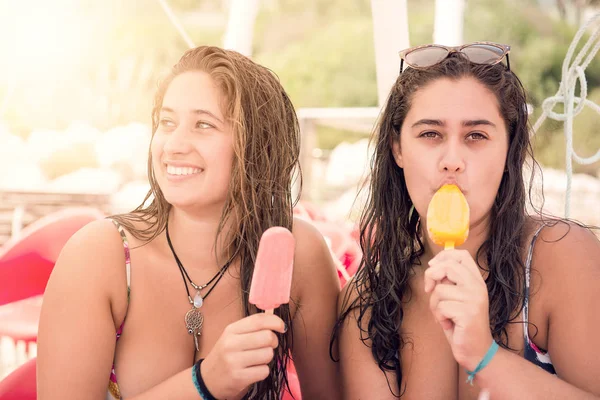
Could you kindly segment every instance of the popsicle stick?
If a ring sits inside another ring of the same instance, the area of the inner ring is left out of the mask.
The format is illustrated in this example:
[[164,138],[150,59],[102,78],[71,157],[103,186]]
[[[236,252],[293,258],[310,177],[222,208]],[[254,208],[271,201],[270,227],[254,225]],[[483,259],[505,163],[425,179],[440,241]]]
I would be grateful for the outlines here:
[[[452,241],[449,241],[445,242],[444,250],[454,249],[454,242]],[[441,282],[442,283],[451,284],[455,284],[452,282],[447,278],[443,278]]]
[[271,316],[274,312],[274,310],[272,309],[268,310],[265,310],[265,314],[271,314]]

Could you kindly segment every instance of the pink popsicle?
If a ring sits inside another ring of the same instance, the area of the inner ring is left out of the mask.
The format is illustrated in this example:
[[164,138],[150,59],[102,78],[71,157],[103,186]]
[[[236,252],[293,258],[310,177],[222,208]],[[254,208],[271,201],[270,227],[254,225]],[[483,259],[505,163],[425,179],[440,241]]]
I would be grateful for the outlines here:
[[268,313],[272,313],[274,309],[289,302],[292,278],[295,241],[293,235],[288,229],[281,227],[271,227],[264,232],[260,241],[251,284],[249,298],[249,302]]

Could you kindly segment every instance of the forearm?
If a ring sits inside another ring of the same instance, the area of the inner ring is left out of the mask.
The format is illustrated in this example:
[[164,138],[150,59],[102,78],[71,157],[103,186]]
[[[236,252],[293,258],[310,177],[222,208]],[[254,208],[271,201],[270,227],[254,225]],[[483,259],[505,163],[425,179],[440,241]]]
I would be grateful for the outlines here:
[[161,383],[142,393],[132,397],[128,397],[124,400],[157,400],[162,399],[166,400],[170,399],[187,400],[198,400],[201,398],[193,383],[191,367],[186,369],[176,374]]
[[480,388],[489,390],[491,399],[513,399],[517,398],[538,399],[571,399],[575,400],[600,399],[599,397],[584,391],[543,370],[521,357],[501,348],[483,370],[476,374],[475,382]]

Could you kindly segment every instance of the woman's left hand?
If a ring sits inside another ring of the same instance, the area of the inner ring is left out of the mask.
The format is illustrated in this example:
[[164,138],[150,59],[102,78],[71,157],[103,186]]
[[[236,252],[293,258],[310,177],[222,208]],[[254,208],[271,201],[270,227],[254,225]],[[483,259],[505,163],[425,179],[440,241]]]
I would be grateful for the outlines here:
[[442,251],[429,262],[430,267],[425,271],[424,282],[426,293],[431,293],[430,302],[430,308],[436,319],[441,325],[451,347],[455,360],[464,368],[473,371],[485,355],[493,340],[491,335],[489,323],[489,308],[487,287],[477,265],[468,251],[451,249]]

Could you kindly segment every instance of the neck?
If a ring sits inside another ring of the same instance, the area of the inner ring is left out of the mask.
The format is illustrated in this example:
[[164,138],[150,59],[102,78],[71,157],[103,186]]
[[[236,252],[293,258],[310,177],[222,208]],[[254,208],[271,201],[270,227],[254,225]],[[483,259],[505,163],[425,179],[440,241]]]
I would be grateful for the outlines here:
[[[205,269],[214,270],[219,269],[227,262],[229,255],[224,242],[225,242],[229,227],[227,223],[219,235],[219,239],[216,241],[221,214],[216,212],[211,215],[201,215],[195,214],[173,207],[170,212],[168,225],[170,238],[174,249],[185,268],[189,270],[198,269]],[[167,244],[167,250],[170,251]]]

